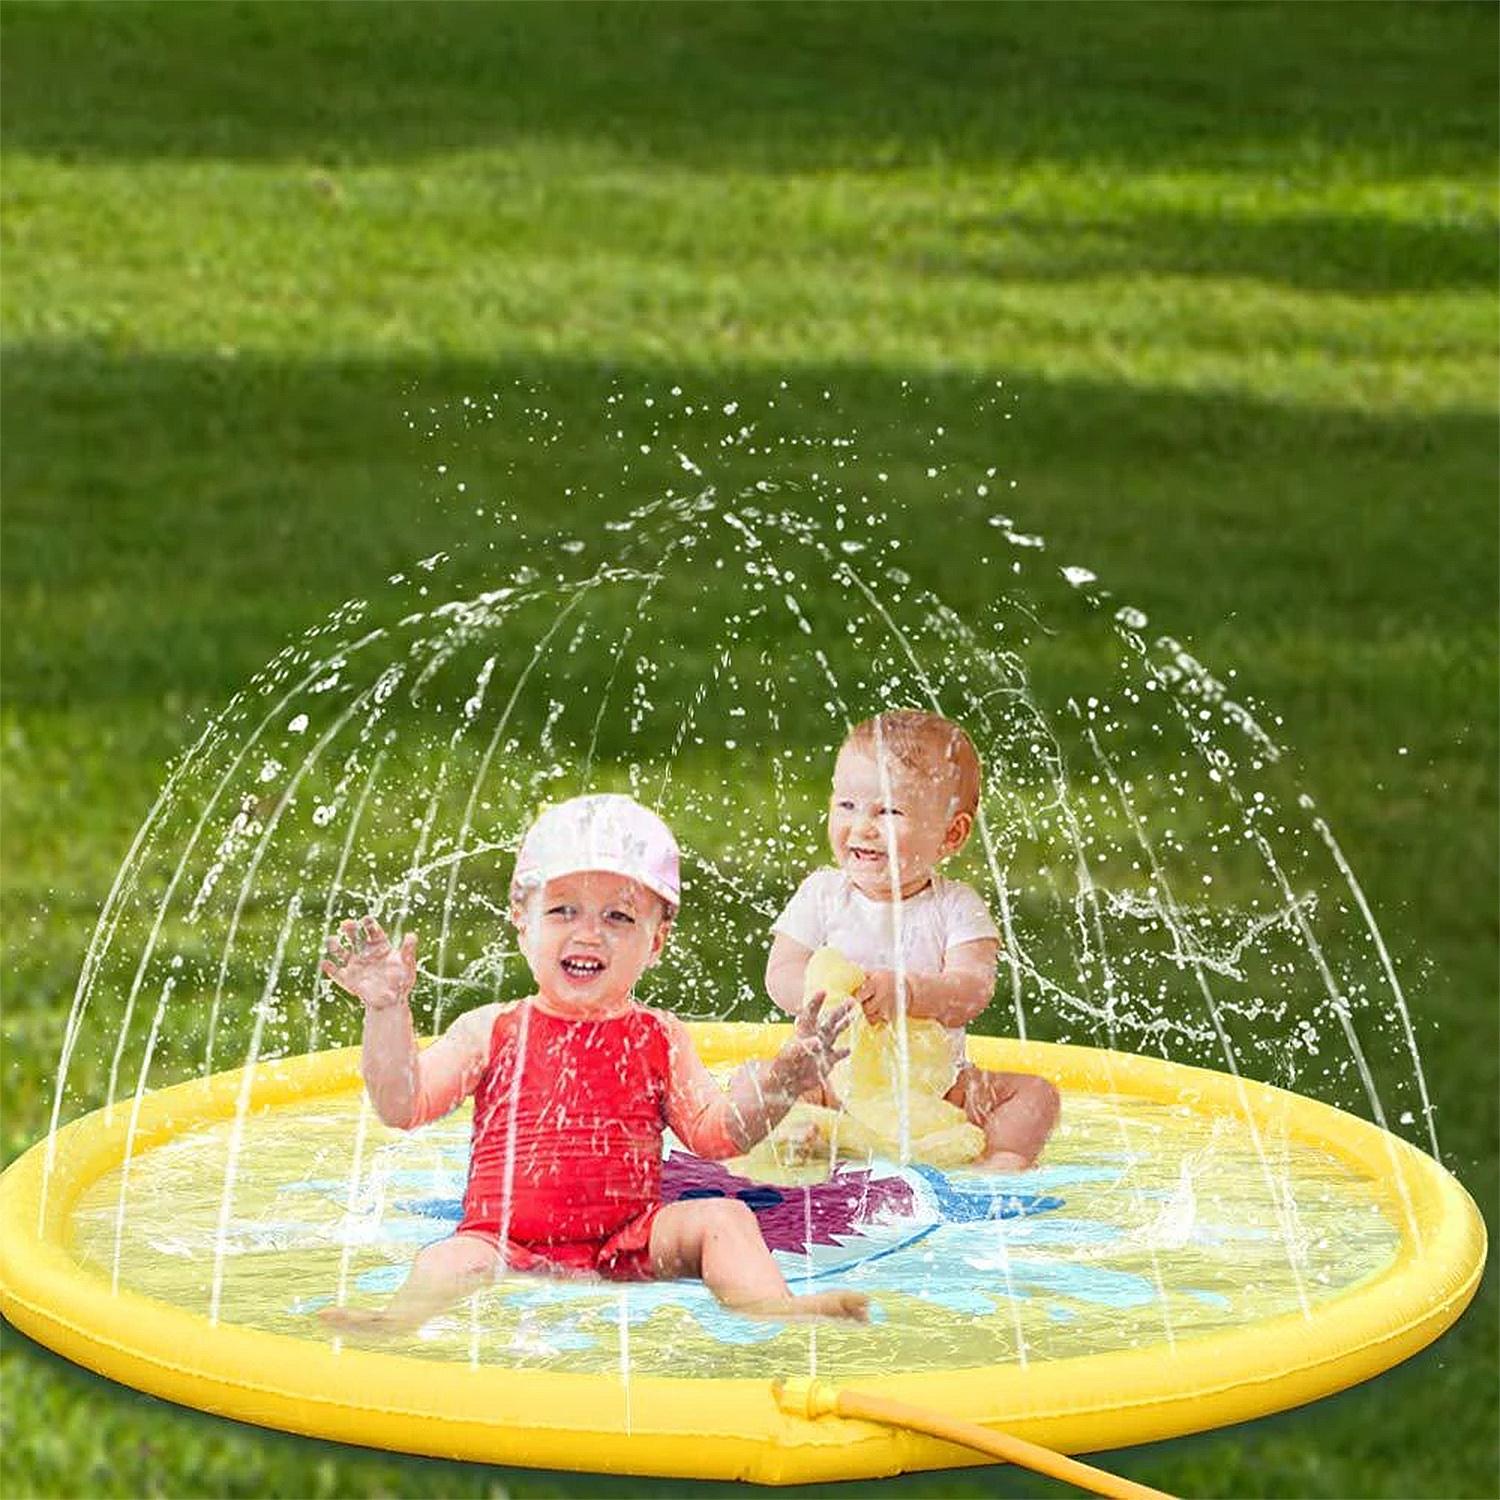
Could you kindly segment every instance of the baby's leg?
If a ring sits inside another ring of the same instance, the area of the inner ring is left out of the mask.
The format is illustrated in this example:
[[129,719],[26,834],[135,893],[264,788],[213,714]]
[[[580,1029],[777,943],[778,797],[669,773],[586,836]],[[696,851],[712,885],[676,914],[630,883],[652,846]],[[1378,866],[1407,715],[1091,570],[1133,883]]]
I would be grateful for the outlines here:
[[416,1257],[406,1281],[383,1309],[329,1307],[322,1310],[321,1318],[341,1331],[395,1333],[415,1330],[445,1308],[493,1280],[505,1261],[497,1247],[483,1236],[465,1232],[424,1247]]
[[1034,1166],[1060,1115],[1060,1094],[1049,1081],[1034,1075],[983,1070],[970,1064],[965,1066],[958,1084],[948,1097],[964,1107],[967,1117],[985,1132],[985,1155],[972,1164],[976,1169],[991,1171],[1024,1171]]
[[699,1277],[723,1304],[742,1314],[770,1319],[839,1318],[868,1321],[868,1297],[858,1293],[836,1290],[801,1296],[793,1296],[773,1259],[749,1206],[736,1199],[684,1200],[661,1208],[653,1222],[650,1241],[652,1271],[657,1278]]

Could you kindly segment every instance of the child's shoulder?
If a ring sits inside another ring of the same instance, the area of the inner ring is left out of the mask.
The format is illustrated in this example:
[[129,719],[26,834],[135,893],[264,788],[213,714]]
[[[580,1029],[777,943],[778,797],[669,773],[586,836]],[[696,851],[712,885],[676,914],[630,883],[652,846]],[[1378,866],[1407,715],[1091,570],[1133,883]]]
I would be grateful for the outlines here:
[[824,865],[811,870],[799,884],[794,899],[805,901],[830,901],[838,898],[850,888],[848,877],[836,866]]
[[497,1019],[504,1014],[512,1014],[521,1002],[491,1002],[476,1007],[458,1016],[449,1026],[447,1034],[456,1039],[481,1044],[487,1048]]
[[[805,942],[813,930],[821,931],[837,909],[848,897],[848,881],[844,874],[836,868],[826,866],[815,869],[805,876],[787,902],[774,928]],[[811,946],[816,947],[820,943],[812,941]]]
[[632,1013],[643,1021],[654,1036],[653,1046],[664,1046],[665,1051],[658,1056],[671,1069],[673,1058],[686,1051],[695,1055],[697,1050],[688,1026],[680,1017],[664,1009],[632,1001]]
[[675,1040],[690,1037],[686,1023],[678,1016],[663,1008],[644,1004],[639,1001],[631,1000],[631,1013],[664,1032],[671,1039]]
[[996,934],[987,903],[977,890],[966,882],[934,874],[932,888],[934,906],[948,927],[959,927],[972,936],[986,937]]

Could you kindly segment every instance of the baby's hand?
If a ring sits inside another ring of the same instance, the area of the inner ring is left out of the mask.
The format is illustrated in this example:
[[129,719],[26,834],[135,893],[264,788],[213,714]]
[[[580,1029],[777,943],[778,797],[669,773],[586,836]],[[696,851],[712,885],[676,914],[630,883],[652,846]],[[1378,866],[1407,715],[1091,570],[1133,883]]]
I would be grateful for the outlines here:
[[379,1009],[401,1003],[409,996],[416,978],[416,934],[408,933],[399,950],[393,949],[389,940],[373,916],[367,916],[358,922],[347,920],[340,924],[339,934],[327,937],[325,946],[329,957],[320,964],[321,972],[368,1008]]
[[[873,970],[867,972],[863,983],[854,993],[854,998],[861,1007],[867,1021],[872,1024],[888,1023],[894,1020],[897,1012],[897,982],[895,972],[887,970]],[[908,982],[907,1000],[910,1004],[910,986]]]
[[834,1066],[849,1055],[849,1049],[835,1046],[837,1037],[847,1024],[854,1005],[853,1000],[846,1000],[826,1013],[822,1011],[825,995],[820,990],[804,1005],[796,1023],[792,1040],[782,1049],[778,1059],[785,1071],[785,1080],[791,1092],[799,1094],[820,1086]]

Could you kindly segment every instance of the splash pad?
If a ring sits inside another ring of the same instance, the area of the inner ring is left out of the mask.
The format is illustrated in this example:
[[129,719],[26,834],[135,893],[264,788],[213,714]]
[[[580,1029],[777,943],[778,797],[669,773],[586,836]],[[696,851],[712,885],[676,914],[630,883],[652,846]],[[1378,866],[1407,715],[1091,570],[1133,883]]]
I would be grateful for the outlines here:
[[[1434,1117],[1398,972],[1332,830],[1289,772],[1271,720],[1200,660],[991,505],[1004,477],[946,463],[937,437],[926,473],[960,546],[994,584],[982,608],[957,608],[905,571],[890,502],[845,483],[857,437],[769,438],[769,415],[666,403],[629,414],[611,400],[629,467],[665,457],[650,500],[549,548],[493,585],[440,600],[446,553],[416,563],[376,605],[353,600],[268,665],[177,762],[117,877],[87,953],[63,1042],[50,1135],[0,1180],[0,1307],[41,1341],[126,1383],[247,1420],[359,1442],[521,1464],[780,1480],[866,1476],[970,1461],[956,1447],[786,1410],[771,1388],[782,1377],[842,1381],[1076,1450],[1142,1441],[1295,1405],[1374,1373],[1436,1338],[1474,1293],[1484,1236],[1468,1196],[1400,1128],[1439,1154]],[[525,978],[501,920],[508,851],[539,800],[619,786],[663,811],[688,850],[688,905],[646,999],[697,1020],[704,1053],[720,1064],[769,1048],[769,1032],[722,1019],[767,1013],[757,980],[769,923],[801,873],[820,862],[822,791],[842,729],[876,703],[935,706],[966,723],[991,773],[963,876],[983,892],[1005,934],[997,1023],[1022,1040],[970,1039],[976,1061],[1040,1071],[1065,1090],[1064,1124],[1038,1175],[995,1181],[874,1161],[824,1182],[753,1182],[669,1156],[671,1191],[744,1195],[794,1283],[835,1274],[872,1293],[878,1320],[868,1329],[772,1328],[727,1317],[696,1286],[509,1281],[399,1347],[334,1345],[314,1316],[321,1302],[386,1296],[420,1244],[451,1230],[467,1135],[461,1117],[392,1139],[362,1105],[352,1053],[357,1022],[316,980],[317,939],[338,917],[363,908],[426,934],[418,1025],[435,1033],[470,1003],[521,993]],[[800,480],[730,485],[712,471],[723,449],[771,473],[810,468]]]
[[[267,1426],[403,1451],[508,1464],[780,1483],[877,1476],[975,1461],[950,1445],[851,1421],[813,1422],[783,1411],[772,1381],[799,1373],[925,1406],[1069,1453],[1122,1446],[1246,1419],[1317,1398],[1379,1372],[1437,1338],[1472,1298],[1485,1257],[1482,1221],[1459,1184],[1422,1153],[1365,1122],[1288,1092],[1155,1059],[1087,1049],[977,1039],[977,1061],[1049,1075],[1065,1091],[1067,1130],[1039,1172],[995,1180],[876,1162],[817,1183],[751,1184],[723,1167],[668,1154],[667,1195],[737,1193],[755,1209],[792,1285],[831,1279],[871,1293],[878,1311],[868,1329],[763,1324],[724,1312],[697,1282],[628,1285],[513,1276],[410,1339],[373,1349],[331,1342],[310,1313],[336,1295],[390,1291],[417,1245],[451,1227],[463,1178],[465,1130],[451,1119],[404,1137],[366,1122],[367,1192],[351,1204],[343,1195],[362,1115],[357,1054],[348,1049],[265,1064],[249,1086],[237,1071],[163,1091],[144,1101],[135,1124],[129,1238],[117,1240],[128,1120],[97,1113],[66,1127],[40,1230],[42,1145],[0,1178],[0,1306],[15,1325],[79,1363],[159,1396]],[[713,1065],[774,1051],[779,1027],[700,1024],[694,1040]],[[223,1175],[236,1129],[244,1131],[234,1218],[217,1224]]]

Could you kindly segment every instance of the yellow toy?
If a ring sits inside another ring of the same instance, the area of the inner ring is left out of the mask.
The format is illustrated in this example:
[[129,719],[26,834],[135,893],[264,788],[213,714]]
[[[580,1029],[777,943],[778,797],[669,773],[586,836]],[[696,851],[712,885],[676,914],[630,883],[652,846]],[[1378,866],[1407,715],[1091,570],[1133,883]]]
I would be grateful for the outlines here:
[[[840,1040],[850,1047],[850,1056],[834,1068],[829,1082],[844,1106],[839,1110],[800,1102],[760,1151],[776,1160],[813,1155],[879,1157],[900,1162],[915,1160],[938,1166],[961,1165],[979,1158],[984,1148],[984,1133],[943,1096],[955,1080],[953,1045],[946,1029],[934,1019],[905,1019],[906,1060],[903,1064],[899,1025],[870,1024],[858,1008]],[[804,984],[805,1000],[822,991],[829,1006],[851,998],[865,980],[864,970],[830,947],[818,949],[808,961]]]

